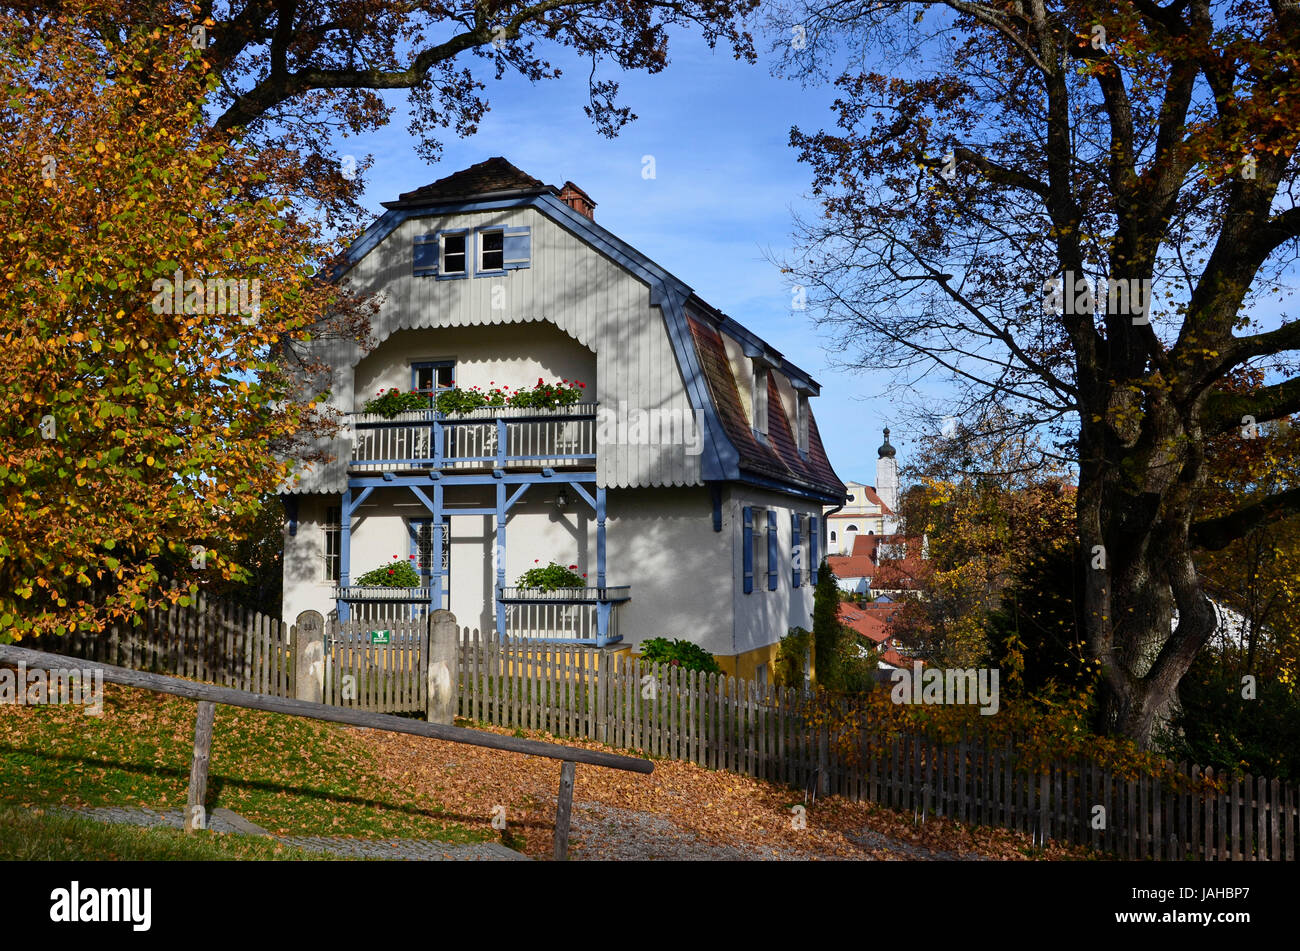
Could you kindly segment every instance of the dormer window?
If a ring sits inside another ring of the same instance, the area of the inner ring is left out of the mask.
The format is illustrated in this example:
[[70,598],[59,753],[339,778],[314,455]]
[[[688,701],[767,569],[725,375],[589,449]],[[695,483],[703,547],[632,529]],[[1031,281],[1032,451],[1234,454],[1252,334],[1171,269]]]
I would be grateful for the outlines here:
[[768,431],[768,400],[767,369],[765,365],[758,360],[754,360],[752,387],[753,399],[753,427],[756,432],[766,435]]

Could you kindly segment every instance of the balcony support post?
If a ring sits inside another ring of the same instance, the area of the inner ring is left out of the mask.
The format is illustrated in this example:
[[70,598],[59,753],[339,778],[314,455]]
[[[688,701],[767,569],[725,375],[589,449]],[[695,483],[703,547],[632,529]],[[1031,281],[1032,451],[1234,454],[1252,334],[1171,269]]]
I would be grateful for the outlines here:
[[[340,528],[339,579],[340,589],[346,589],[349,584],[350,568],[351,519],[352,505],[352,491],[349,487],[343,493],[341,503]],[[349,604],[341,599],[336,602],[336,609],[339,620],[345,623],[349,618]]]
[[597,550],[597,584],[599,588],[604,589],[606,585],[606,489],[602,486],[596,486],[596,528]]
[[443,580],[442,564],[443,540],[443,485],[439,482],[435,482],[433,488],[432,526],[433,542],[431,556],[430,575],[432,579],[432,602],[429,613],[442,610]]
[[505,606],[501,599],[505,583],[506,537],[506,528],[507,508],[506,485],[499,480],[496,485],[496,533],[494,557],[496,571],[495,588],[494,593],[496,625],[498,637],[504,640],[506,629]]

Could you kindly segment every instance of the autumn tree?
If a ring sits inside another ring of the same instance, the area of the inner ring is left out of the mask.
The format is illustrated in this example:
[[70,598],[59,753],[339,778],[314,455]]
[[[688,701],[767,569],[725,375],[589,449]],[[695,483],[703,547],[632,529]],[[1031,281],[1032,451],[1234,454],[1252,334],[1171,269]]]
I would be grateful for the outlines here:
[[1017,428],[1004,414],[995,416],[981,430],[958,424],[949,432],[924,438],[915,463],[904,469],[904,480],[912,485],[900,502],[902,530],[911,543],[911,559],[919,559],[924,540],[924,566],[917,599],[906,602],[896,619],[895,629],[905,649],[938,665],[967,668],[987,663],[993,646],[987,634],[989,615],[999,607],[1005,592],[1031,561],[1064,547],[1074,538],[1073,497],[1066,470],[1043,464],[1039,440]]
[[103,58],[100,44],[87,38],[84,23],[113,9],[96,3],[65,6],[66,18],[38,30],[19,18],[0,14],[0,436],[0,632],[18,634],[101,627],[109,616],[127,617],[162,597],[166,571],[175,569],[182,597],[200,577],[239,578],[225,542],[241,537],[263,498],[277,491],[290,469],[275,453],[308,452],[306,442],[329,427],[311,402],[297,401],[301,377],[290,371],[284,350],[356,306],[315,274],[331,254],[317,242],[315,224],[296,215],[287,200],[252,196],[253,186],[292,172],[293,157],[210,140],[203,108],[214,83],[182,24],[132,34]]
[[[206,112],[211,137],[227,141],[237,133],[260,147],[292,150],[302,157],[297,177],[279,177],[278,185],[295,190],[300,200],[317,206],[331,225],[360,222],[364,214],[359,202],[368,158],[338,154],[330,144],[334,136],[353,136],[385,126],[395,110],[383,93],[404,92],[410,112],[409,130],[418,153],[432,163],[441,155],[440,134],[471,135],[489,108],[488,84],[512,72],[536,83],[560,77],[557,56],[574,54],[586,64],[588,100],[584,108],[600,133],[611,137],[637,116],[619,99],[619,83],[609,74],[633,69],[657,74],[668,65],[670,32],[694,30],[712,47],[725,42],[738,59],[754,60],[752,41],[743,21],[759,0],[483,0],[472,3],[330,0],[267,3],[262,0],[127,0],[113,8],[99,7],[86,11],[86,26],[105,55],[161,26],[186,28],[219,82]],[[38,29],[71,8],[58,0],[0,1]]]
[[[1148,745],[1183,675],[1216,626],[1215,614],[1196,570],[1196,548],[1217,550],[1300,505],[1300,487],[1289,485],[1228,512],[1202,508],[1209,442],[1300,410],[1300,382],[1295,373],[1300,324],[1277,298],[1300,235],[1295,153],[1300,120],[1300,7],[1284,0],[1132,2],[983,0],[834,0],[785,8],[779,21],[787,71],[812,78],[839,61],[836,129],[792,132],[791,141],[810,171],[823,214],[800,224],[800,251],[787,265],[817,319],[836,336],[846,364],[891,374],[903,385],[941,374],[954,384],[953,416],[970,422],[1001,406],[1028,427],[1049,427],[1079,474],[1075,513],[1082,584],[1079,599],[1089,657],[1099,663],[1103,727]],[[1224,390],[1223,381],[1242,368],[1268,369],[1266,383],[1244,394]]]

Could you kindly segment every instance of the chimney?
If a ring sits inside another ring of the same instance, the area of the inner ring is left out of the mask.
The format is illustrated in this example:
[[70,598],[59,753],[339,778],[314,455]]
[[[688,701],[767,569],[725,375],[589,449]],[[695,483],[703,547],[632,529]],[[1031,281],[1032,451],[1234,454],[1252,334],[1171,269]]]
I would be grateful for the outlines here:
[[566,181],[559,195],[560,200],[582,215],[594,220],[594,210],[596,203],[580,188],[571,181]]

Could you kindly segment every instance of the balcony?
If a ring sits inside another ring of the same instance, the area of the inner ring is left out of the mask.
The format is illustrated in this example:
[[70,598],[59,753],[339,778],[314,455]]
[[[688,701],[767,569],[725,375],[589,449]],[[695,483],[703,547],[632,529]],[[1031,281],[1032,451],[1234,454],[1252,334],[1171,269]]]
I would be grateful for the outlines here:
[[630,586],[613,586],[590,588],[564,588],[553,591],[505,586],[498,589],[497,603],[505,618],[504,632],[508,637],[531,639],[546,639],[603,646],[621,640],[618,630],[618,606],[630,599]]
[[424,410],[401,413],[391,418],[363,413],[348,414],[353,437],[353,448],[349,470],[354,473],[374,473],[410,470],[460,471],[517,470],[549,468],[594,469],[596,457],[596,403],[583,403],[556,409],[485,407],[455,416]]

